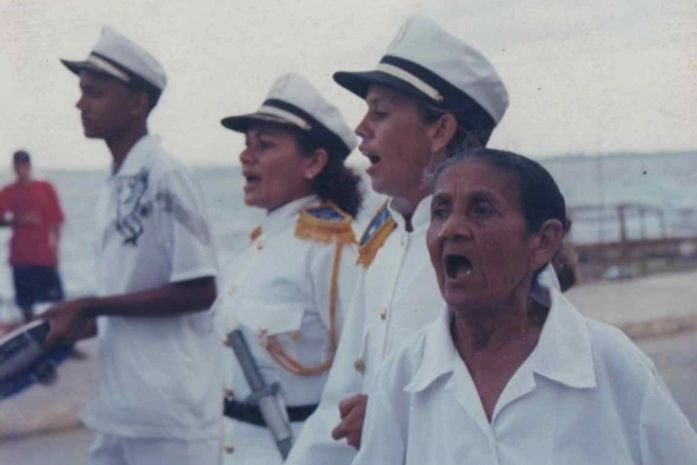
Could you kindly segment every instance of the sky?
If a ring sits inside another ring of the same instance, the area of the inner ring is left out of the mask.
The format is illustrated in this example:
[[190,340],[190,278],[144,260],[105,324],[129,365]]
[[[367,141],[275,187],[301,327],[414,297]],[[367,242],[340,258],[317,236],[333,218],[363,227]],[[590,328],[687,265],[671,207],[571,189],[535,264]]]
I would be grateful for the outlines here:
[[[97,41],[101,27],[106,24],[129,36],[157,57],[167,71],[168,87],[150,119],[150,128],[178,158],[192,165],[235,164],[244,138],[219,125],[221,117],[256,110],[276,77],[289,71],[301,73],[341,110],[350,126],[356,126],[366,108],[364,102],[336,85],[330,76],[337,70],[372,70],[404,20],[411,14],[424,14],[489,57],[508,88],[511,104],[490,145],[538,158],[555,155],[697,150],[697,3],[693,0],[470,0],[310,0],[292,1],[270,0],[118,0],[0,0],[0,166],[18,147],[31,151],[36,165],[45,168],[88,169],[109,167],[110,157],[103,142],[84,139],[77,109],[78,79],[59,63],[58,58],[84,59]],[[350,163],[361,163],[362,155],[354,152]]]

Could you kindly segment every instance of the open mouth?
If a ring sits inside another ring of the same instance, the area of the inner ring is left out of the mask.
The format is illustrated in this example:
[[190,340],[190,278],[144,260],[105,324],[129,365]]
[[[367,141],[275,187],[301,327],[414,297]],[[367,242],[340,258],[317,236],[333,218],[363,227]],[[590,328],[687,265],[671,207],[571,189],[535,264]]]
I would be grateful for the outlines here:
[[450,278],[466,277],[473,273],[473,266],[469,259],[463,255],[456,255],[452,254],[450,255],[446,255],[444,259],[447,276]]
[[368,158],[370,162],[372,165],[376,164],[380,161],[380,157],[376,154],[372,152],[368,151],[364,149],[360,149],[361,153]]
[[261,178],[258,176],[244,173],[243,175],[248,185],[252,184],[256,184],[260,182]]

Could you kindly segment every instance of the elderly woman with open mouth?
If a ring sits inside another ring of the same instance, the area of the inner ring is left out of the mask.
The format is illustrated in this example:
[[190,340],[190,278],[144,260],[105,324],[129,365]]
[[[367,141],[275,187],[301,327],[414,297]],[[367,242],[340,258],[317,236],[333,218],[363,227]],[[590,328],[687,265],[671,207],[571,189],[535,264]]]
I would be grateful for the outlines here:
[[551,175],[535,161],[513,153],[487,149],[480,149],[456,156],[439,170],[435,178],[427,245],[446,307],[439,319],[416,335],[409,345],[391,357],[382,368],[377,391],[369,401],[362,446],[354,464],[436,464],[443,465],[534,464],[697,464],[697,435],[671,397],[648,358],[620,330],[582,316],[558,289],[536,286],[534,276],[551,260],[563,237],[566,221],[564,199]]

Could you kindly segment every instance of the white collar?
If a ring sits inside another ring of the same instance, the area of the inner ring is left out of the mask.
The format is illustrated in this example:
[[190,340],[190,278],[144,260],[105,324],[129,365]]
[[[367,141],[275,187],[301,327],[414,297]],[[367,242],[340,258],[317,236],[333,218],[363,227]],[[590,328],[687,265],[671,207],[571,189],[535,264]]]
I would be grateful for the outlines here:
[[260,225],[262,234],[267,236],[283,229],[290,223],[294,223],[297,219],[298,215],[302,209],[314,205],[319,205],[321,200],[315,195],[310,195],[305,197],[292,201],[281,206],[266,214]]
[[137,174],[145,165],[153,148],[154,148],[160,145],[160,137],[152,134],[147,134],[142,137],[131,147],[119,169],[113,176],[129,176]]
[[[532,372],[573,388],[592,388],[596,386],[596,381],[589,334],[586,320],[570,302],[556,289],[550,289],[552,304],[535,349],[524,363]],[[459,356],[453,342],[450,331],[451,313],[445,308],[438,319],[426,329],[422,361],[413,377],[404,389],[408,392],[418,392],[424,390],[438,378],[447,374],[452,375],[456,365],[464,363]]]
[[[413,231],[416,231],[427,228],[430,222],[430,211],[432,196],[430,195],[421,200],[417,205],[412,215],[411,220]],[[405,220],[403,215],[395,205],[397,202],[395,198],[391,198],[388,203],[388,208],[390,211],[392,217],[397,224],[400,230],[405,231]]]

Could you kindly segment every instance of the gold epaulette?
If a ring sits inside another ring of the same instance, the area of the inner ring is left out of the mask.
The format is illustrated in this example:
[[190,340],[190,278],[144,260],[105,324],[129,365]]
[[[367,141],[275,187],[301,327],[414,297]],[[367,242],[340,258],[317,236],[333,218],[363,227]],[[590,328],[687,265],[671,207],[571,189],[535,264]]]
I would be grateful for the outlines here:
[[321,206],[303,209],[300,213],[296,226],[295,232],[295,236],[304,240],[312,240],[327,243],[336,242],[344,244],[357,242],[352,227],[352,217],[332,203],[329,202]]
[[377,211],[369,223],[359,242],[359,251],[357,263],[365,268],[369,267],[380,249],[384,244],[389,236],[398,225],[392,217],[388,208],[388,201],[386,201]]

